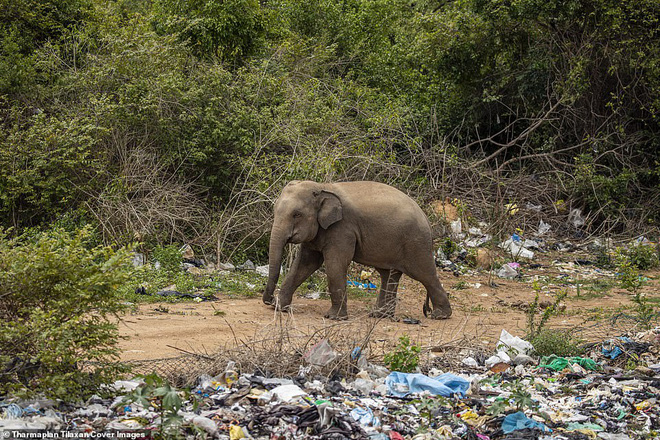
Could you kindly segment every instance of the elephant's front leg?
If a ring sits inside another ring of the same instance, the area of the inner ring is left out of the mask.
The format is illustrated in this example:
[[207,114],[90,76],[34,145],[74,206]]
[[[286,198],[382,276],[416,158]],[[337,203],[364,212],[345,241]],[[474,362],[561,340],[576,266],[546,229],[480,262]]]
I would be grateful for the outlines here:
[[281,310],[285,310],[289,308],[295,291],[308,277],[320,267],[323,262],[323,256],[320,252],[310,249],[303,244],[293,263],[288,275],[286,277],[281,286],[276,307]]
[[324,317],[335,320],[343,320],[347,319],[347,294],[346,290],[347,280],[347,273],[353,254],[354,245],[344,248],[339,246],[324,253],[328,283],[329,293],[331,300],[331,308],[325,313]]

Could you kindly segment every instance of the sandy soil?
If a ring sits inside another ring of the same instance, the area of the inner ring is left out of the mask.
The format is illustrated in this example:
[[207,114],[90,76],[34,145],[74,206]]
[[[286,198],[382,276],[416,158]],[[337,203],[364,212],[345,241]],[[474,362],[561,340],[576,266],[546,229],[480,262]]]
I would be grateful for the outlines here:
[[[231,298],[222,292],[218,292],[216,301],[197,303],[193,302],[144,304],[139,305],[120,322],[120,333],[127,338],[121,342],[124,360],[154,359],[181,355],[185,351],[213,353],[221,347],[264,338],[282,318],[257,298]],[[436,321],[424,318],[422,308],[425,292],[422,285],[404,276],[399,291],[399,302],[396,313],[397,318],[408,317],[418,319],[421,324],[407,324],[402,321],[382,320],[375,326],[372,338],[386,344],[393,344],[405,333],[423,346],[433,346],[469,337],[485,345],[493,345],[503,328],[514,334],[524,336],[527,323],[525,307],[533,301],[535,294],[531,282],[494,279],[499,287],[489,287],[486,273],[454,277],[451,273],[439,270],[439,277],[450,294],[454,312],[450,320]],[[569,288],[569,296],[564,302],[566,306],[565,313],[551,320],[553,326],[590,325],[584,323],[587,318],[603,311],[612,311],[631,305],[630,296],[624,291],[615,287],[602,294],[590,296],[584,293],[578,298],[576,288]],[[329,306],[329,299],[307,299],[299,296],[294,299],[294,313],[285,317],[288,325],[310,333],[337,322],[325,320],[323,314]],[[349,320],[339,325],[359,333],[377,320],[368,317],[369,310],[375,303],[376,291],[371,296],[362,298],[349,298]],[[553,265],[527,271],[527,273],[555,277],[562,274]],[[555,298],[551,293],[563,286],[551,285],[550,290],[541,292],[540,300],[549,303]],[[650,295],[658,295],[654,279],[646,289]]]

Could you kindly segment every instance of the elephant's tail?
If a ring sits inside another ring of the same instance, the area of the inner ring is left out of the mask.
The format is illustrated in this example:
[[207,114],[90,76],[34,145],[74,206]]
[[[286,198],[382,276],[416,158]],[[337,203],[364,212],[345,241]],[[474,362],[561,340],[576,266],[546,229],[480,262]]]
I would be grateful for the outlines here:
[[425,317],[428,317],[428,315],[432,310],[430,306],[430,294],[427,292],[426,298],[423,307],[423,313]]

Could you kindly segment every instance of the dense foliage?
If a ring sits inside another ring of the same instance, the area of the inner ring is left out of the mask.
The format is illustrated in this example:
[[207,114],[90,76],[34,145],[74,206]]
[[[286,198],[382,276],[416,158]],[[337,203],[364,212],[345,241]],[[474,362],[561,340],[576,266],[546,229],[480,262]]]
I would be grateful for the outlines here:
[[560,198],[591,213],[591,221],[622,229],[628,220],[654,224],[660,213],[658,167],[660,91],[660,4],[655,0],[455,0],[450,2],[386,0],[307,1],[257,0],[2,0],[0,7],[0,220],[17,230],[53,221],[65,214],[97,225],[106,241],[166,243],[185,239],[224,253],[262,240],[268,203],[285,182],[293,178],[382,180],[427,196],[485,191],[487,197],[505,188],[504,202],[525,198],[525,185],[506,185],[525,175],[528,183],[549,192],[545,201]]
[[72,233],[57,229],[9,240],[4,232],[0,230],[0,393],[9,392],[41,393],[51,396],[75,400],[97,390],[98,386],[112,380],[121,369],[118,363],[118,333],[115,316],[125,307],[118,297],[117,288],[125,283],[129,275],[130,259],[128,249],[113,250],[107,247],[94,245],[89,227]]

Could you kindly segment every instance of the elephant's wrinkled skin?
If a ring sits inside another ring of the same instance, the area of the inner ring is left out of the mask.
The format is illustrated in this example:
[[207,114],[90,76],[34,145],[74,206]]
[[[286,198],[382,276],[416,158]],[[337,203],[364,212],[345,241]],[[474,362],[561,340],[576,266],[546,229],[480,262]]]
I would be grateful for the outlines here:
[[[404,273],[423,284],[428,292],[424,311],[426,316],[429,298],[433,306],[431,317],[437,319],[449,318],[452,312],[447,295],[437,276],[433,256],[431,230],[425,214],[413,200],[395,188],[377,182],[353,182],[326,184],[304,181],[293,181],[286,186],[275,204],[274,211],[275,218],[271,233],[269,253],[269,277],[263,296],[263,302],[285,310],[290,306],[294,291],[325,262],[332,307],[324,316],[334,319],[347,318],[346,275],[351,261],[375,267],[383,280],[373,316],[393,316],[396,303],[396,293],[400,276]],[[273,296],[279,275],[284,247],[288,243],[301,243],[300,251],[281,287],[277,302]]]

